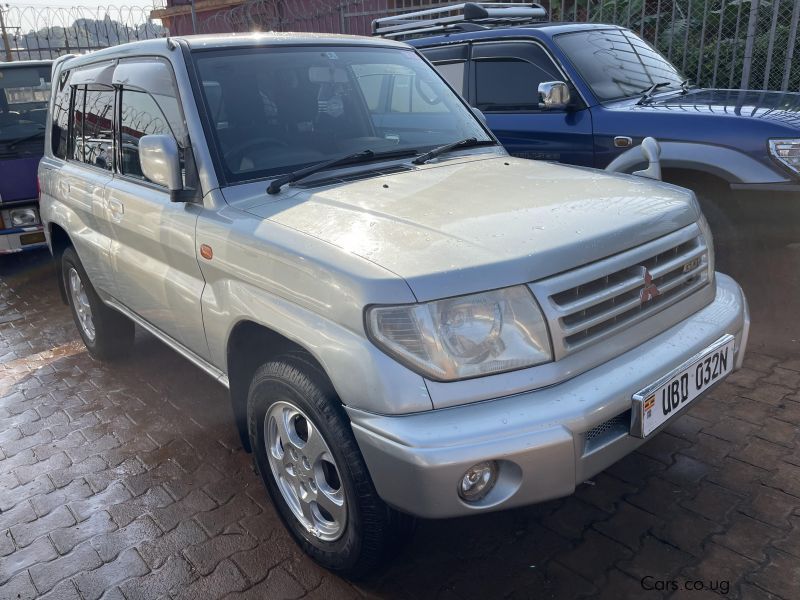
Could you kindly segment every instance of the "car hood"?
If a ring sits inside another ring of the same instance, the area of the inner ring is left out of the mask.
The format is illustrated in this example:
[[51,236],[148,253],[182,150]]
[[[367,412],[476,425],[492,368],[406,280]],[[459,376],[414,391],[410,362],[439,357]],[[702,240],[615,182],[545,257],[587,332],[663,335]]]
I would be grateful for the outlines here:
[[670,96],[664,99],[657,99],[641,108],[652,111],[688,112],[765,120],[800,129],[800,93],[745,90],[698,89],[690,91],[687,95]]
[[529,282],[623,251],[694,222],[698,216],[690,191],[636,177],[501,156],[433,164],[408,171],[323,188],[295,189],[282,199],[261,195],[264,200],[246,208],[248,212],[327,242],[379,265],[405,279],[420,302],[428,300]]

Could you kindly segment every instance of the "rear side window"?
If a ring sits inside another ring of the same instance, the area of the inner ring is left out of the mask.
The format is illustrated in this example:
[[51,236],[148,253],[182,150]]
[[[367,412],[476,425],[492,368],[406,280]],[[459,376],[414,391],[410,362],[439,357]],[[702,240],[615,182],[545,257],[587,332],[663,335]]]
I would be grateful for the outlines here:
[[72,159],[87,164],[109,171],[113,170],[113,135],[112,122],[114,107],[114,93],[113,88],[78,86],[73,88],[74,93],[72,124],[69,152]]

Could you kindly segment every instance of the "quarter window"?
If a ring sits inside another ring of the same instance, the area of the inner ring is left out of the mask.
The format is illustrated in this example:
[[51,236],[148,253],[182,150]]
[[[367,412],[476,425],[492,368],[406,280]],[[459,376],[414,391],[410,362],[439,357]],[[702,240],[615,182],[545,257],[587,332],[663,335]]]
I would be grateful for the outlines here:
[[65,160],[67,155],[69,120],[70,96],[70,87],[65,87],[58,92],[55,98],[53,110],[51,137],[51,147],[54,156]]
[[70,139],[70,154],[72,159],[109,171],[113,169],[113,133],[112,124],[114,105],[114,91],[110,88],[100,87],[87,89],[87,86],[79,86],[74,88],[74,100],[72,118],[72,129]]

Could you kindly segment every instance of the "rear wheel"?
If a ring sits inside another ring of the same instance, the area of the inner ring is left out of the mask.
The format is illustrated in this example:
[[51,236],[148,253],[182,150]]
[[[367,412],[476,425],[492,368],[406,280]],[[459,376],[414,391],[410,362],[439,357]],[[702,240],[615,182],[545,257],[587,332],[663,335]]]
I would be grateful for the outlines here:
[[100,298],[91,283],[74,249],[69,247],[64,250],[61,259],[61,263],[63,283],[69,305],[76,325],[83,341],[91,355],[100,360],[112,360],[128,354],[132,348],[135,332],[134,324],[124,316],[106,305]]
[[256,371],[248,395],[248,428],[257,469],[286,527],[303,550],[321,565],[345,577],[356,578],[364,576],[378,567],[397,550],[412,531],[413,519],[388,507],[378,496],[339,400],[324,375],[308,361],[296,356],[286,356],[265,364]]

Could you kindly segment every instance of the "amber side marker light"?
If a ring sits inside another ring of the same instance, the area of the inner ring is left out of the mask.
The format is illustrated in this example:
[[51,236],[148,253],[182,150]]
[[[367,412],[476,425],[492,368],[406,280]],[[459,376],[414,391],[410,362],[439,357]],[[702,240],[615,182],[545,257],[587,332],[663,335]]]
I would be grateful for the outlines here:
[[213,258],[213,251],[210,246],[206,244],[202,244],[200,247],[200,253],[203,258],[210,260]]

